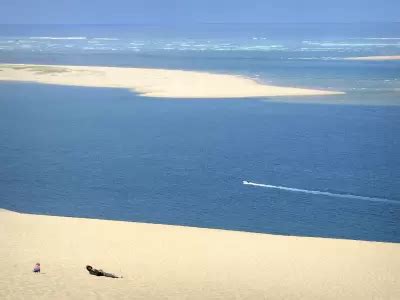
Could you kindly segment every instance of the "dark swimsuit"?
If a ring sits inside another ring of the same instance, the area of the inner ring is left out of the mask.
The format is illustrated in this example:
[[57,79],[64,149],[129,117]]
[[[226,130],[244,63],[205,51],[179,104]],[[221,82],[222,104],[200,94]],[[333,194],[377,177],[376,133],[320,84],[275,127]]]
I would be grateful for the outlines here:
[[92,270],[88,270],[91,275],[100,276],[104,276],[104,272],[100,271],[96,269],[90,269]]
[[92,270],[88,270],[91,275],[100,276],[102,276],[114,278],[119,278],[119,277],[113,274],[104,272],[104,271],[99,270],[95,269],[90,269]]

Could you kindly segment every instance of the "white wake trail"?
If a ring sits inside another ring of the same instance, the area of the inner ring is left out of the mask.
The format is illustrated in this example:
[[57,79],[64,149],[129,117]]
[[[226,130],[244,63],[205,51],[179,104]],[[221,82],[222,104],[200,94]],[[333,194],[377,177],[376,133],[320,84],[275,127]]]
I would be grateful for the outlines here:
[[347,198],[360,200],[389,203],[400,204],[400,201],[393,200],[384,198],[372,197],[356,195],[348,194],[340,194],[328,192],[314,190],[310,190],[280,186],[271,185],[265,184],[254,183],[254,182],[243,181],[243,184],[246,185],[261,187],[272,189],[285,190],[285,191],[305,193],[310,194],[319,195],[323,195],[332,197],[343,198]]

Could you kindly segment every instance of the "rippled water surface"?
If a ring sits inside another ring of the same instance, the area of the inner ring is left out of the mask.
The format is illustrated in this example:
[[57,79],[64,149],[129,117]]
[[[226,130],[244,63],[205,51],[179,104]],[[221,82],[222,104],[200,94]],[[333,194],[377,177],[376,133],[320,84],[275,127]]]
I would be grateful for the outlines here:
[[400,81],[399,62],[359,62],[342,60],[348,56],[399,54],[400,47],[399,24],[325,24],[323,28],[317,24],[241,24],[208,24],[189,28],[163,28],[153,26],[0,26],[0,62],[151,67],[210,71],[245,75],[267,83],[341,90],[347,93],[341,96],[217,101],[212,99],[193,101],[142,98],[126,90],[52,86],[24,83],[0,82],[0,207],[26,212],[198,226],[272,233],[400,242],[400,111],[399,102]]

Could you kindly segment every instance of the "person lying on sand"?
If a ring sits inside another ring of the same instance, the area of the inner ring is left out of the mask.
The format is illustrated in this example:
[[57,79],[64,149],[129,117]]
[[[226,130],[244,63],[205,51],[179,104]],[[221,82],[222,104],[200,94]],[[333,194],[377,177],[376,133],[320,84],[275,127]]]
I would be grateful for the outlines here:
[[123,278],[121,277],[123,276],[119,277],[111,273],[104,272],[104,271],[100,269],[101,270],[94,269],[92,266],[88,265],[87,264],[86,268],[91,275],[99,276],[103,276],[113,278]]

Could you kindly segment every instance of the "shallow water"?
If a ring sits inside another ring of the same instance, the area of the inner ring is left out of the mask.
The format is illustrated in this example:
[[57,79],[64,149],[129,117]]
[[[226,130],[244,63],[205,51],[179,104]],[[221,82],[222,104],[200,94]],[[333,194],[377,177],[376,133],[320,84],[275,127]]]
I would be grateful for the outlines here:
[[266,23],[264,24],[194,24],[186,26],[138,25],[0,25],[0,63],[27,63],[147,67],[210,71],[245,75],[264,82],[280,85],[340,90],[346,92],[346,95],[318,98],[285,99],[285,101],[295,101],[329,103],[379,105],[400,105],[400,61],[378,62],[343,61],[343,57],[377,55],[398,55],[400,51],[400,23],[318,24],[282,24]]

